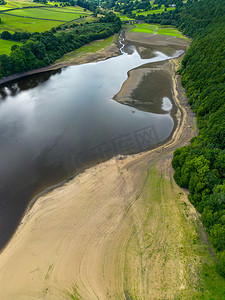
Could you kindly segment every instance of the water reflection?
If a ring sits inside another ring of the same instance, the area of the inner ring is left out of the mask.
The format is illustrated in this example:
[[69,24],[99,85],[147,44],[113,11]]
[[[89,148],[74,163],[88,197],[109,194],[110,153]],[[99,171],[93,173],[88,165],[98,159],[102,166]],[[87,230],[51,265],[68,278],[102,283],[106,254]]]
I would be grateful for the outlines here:
[[34,88],[38,85],[48,80],[52,75],[56,74],[60,74],[62,71],[60,68],[59,70],[55,70],[38,74],[26,76],[19,80],[14,80],[8,83],[3,84],[5,85],[0,85],[0,100],[4,99],[8,96],[14,96],[20,92],[25,90]]

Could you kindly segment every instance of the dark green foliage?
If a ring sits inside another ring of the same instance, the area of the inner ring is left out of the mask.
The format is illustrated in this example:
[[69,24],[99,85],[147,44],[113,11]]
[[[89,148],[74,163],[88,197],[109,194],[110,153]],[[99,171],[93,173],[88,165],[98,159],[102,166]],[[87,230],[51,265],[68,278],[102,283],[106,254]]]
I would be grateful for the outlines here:
[[3,31],[1,34],[1,38],[7,40],[11,40],[12,36],[12,34],[11,33],[7,31]]
[[222,252],[218,255],[219,261],[216,266],[218,273],[220,273],[224,278],[225,276],[225,251]]
[[13,51],[19,48],[19,46],[18,45],[14,45],[11,47],[11,51]]
[[175,171],[174,177],[177,183],[181,186],[189,189],[190,192],[189,199],[202,214],[202,221],[206,228],[213,245],[219,254],[218,257],[219,260],[217,268],[223,276],[224,274],[225,252],[225,35],[224,2],[220,0],[204,0],[206,1],[194,2],[189,1],[187,7],[179,13],[178,23],[183,22],[180,27],[185,33],[195,38],[182,62],[181,73],[182,83],[186,90],[189,102],[197,117],[199,132],[198,136],[194,138],[189,146],[179,149],[174,152],[174,156],[172,164]]
[[[0,5],[6,5],[8,3],[6,1],[2,0],[0,0]],[[0,21],[0,23],[1,23],[1,22]]]
[[11,33],[7,31],[3,31],[0,36],[2,37],[0,38],[7,40],[20,41],[24,41],[28,40],[31,36],[31,34],[26,32],[16,32],[13,34],[11,34]]
[[194,37],[199,35],[201,33],[205,34],[206,27],[212,24],[224,22],[225,18],[225,7],[224,0],[206,0],[202,1],[188,0],[184,6],[182,1],[176,3],[176,9],[172,11],[149,15],[145,18],[148,23],[158,23],[162,25],[170,25],[178,27],[184,34],[190,37]]
[[116,31],[119,31],[121,27],[122,23],[119,17],[114,14],[115,13],[110,12],[108,13],[106,13],[105,16],[100,18],[99,21],[101,23],[114,23],[115,25]]
[[98,4],[93,1],[79,0],[77,0],[77,4],[76,2],[77,5],[86,9],[94,12],[97,8]]
[[40,3],[47,4],[48,1],[46,0],[33,0],[33,2]]
[[[66,53],[74,50],[91,41],[108,37],[119,31],[121,27],[120,19],[111,13],[101,20],[109,23],[101,23],[85,24],[81,26],[72,26],[69,31],[60,30],[58,33],[55,29],[41,34],[39,33],[28,34],[30,38],[28,39],[26,43],[19,48],[13,45],[10,56],[0,55],[0,77],[6,77],[13,74],[22,72],[42,67],[50,64],[61,57]],[[7,32],[1,34],[17,41],[20,38],[28,38],[25,33],[15,33],[12,35]]]

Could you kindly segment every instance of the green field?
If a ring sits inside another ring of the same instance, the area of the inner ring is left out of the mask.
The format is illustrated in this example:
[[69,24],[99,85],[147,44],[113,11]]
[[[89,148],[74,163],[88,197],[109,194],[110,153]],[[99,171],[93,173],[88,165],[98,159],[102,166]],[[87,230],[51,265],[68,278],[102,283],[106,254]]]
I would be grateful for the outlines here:
[[152,34],[158,29],[158,25],[155,25],[143,23],[144,24],[135,24],[135,28],[131,29],[131,31],[137,32],[150,33]]
[[[56,27],[70,21],[75,20],[79,21],[79,23],[89,22],[93,20],[91,16],[92,13],[88,10],[84,12],[84,8],[77,6],[55,7],[56,2],[49,2],[45,7],[37,8],[27,8],[23,9],[23,7],[32,6],[39,6],[44,4],[36,3],[31,0],[25,1],[13,0],[15,1],[7,1],[7,5],[0,5],[0,17],[2,21],[0,28],[0,33],[6,30],[12,33],[16,31],[23,32],[21,31],[32,32],[43,32],[49,30],[53,27]],[[4,13],[5,10],[11,8],[21,8],[14,10]],[[87,17],[80,19],[80,16]]]
[[158,34],[167,35],[174,36],[180,38],[186,38],[180,31],[174,28],[166,27],[168,28],[163,27],[159,27],[157,33]]
[[114,13],[118,16],[120,16],[118,17],[122,20],[120,21],[125,21],[134,20],[131,18],[127,17],[127,16],[117,12]]
[[30,0],[25,1],[16,0],[12,1],[5,1],[8,3],[5,5],[0,5],[0,10],[3,10],[15,8],[21,8],[29,6],[43,6],[43,4],[41,3],[36,3],[31,0],[29,1]]
[[56,61],[56,63],[64,61],[68,61],[68,60],[76,58],[81,57],[89,53],[94,53],[112,44],[115,38],[115,36],[112,36],[108,38],[107,39],[94,41],[86,45],[85,45],[78,49],[70,53],[64,55],[60,60]]
[[136,27],[130,30],[136,32],[141,32],[145,33],[167,35],[176,37],[180,38],[187,39],[180,31],[174,28],[170,27],[166,27],[153,24],[148,24],[145,23],[141,24],[137,24],[134,26]]
[[59,7],[54,7],[55,4],[59,5],[59,3],[57,2],[49,2],[47,6],[45,7],[48,8],[53,9],[57,9],[61,11],[69,12],[73,11],[79,13],[91,14],[93,12],[87,11],[89,10],[84,11],[84,8],[83,8],[79,6],[71,6],[61,7],[57,6]]
[[14,16],[23,17],[27,17],[37,19],[42,19],[55,20],[59,21],[66,22],[70,21],[74,19],[78,19],[80,16],[80,14],[73,12],[69,12],[61,11],[60,8],[45,8],[30,8],[26,9],[21,9],[8,12],[6,13]]
[[54,11],[56,12],[69,13],[85,14],[88,15],[93,13],[89,11],[84,11],[84,9],[80,7],[79,8],[77,7],[78,8],[73,7],[69,6],[71,7],[65,7],[61,8],[60,6],[60,8],[47,6],[48,7],[42,8],[42,9]]
[[85,22],[93,23],[91,22],[96,22],[97,20],[98,19],[90,15],[86,17],[81,19],[74,20],[73,23],[82,24],[87,23]]
[[[163,8],[154,10],[144,11],[138,12],[139,10],[134,11],[132,12],[137,14],[135,15],[142,15],[147,16],[149,14],[157,14],[161,13],[165,11],[165,10],[164,6]],[[167,11],[173,10],[176,8],[172,7],[171,8],[167,8]]]
[[6,4],[8,5],[0,5],[0,11],[2,11],[14,8],[13,6]]
[[16,45],[20,46],[22,44],[17,42],[12,41],[8,41],[1,39],[0,40],[0,55],[4,54],[9,55],[11,51],[11,47],[14,45]]
[[49,30],[53,27],[57,27],[59,25],[63,24],[63,22],[57,21],[53,21],[41,20],[29,18],[23,18],[10,15],[0,14],[0,17],[2,21],[0,28],[0,32],[2,32],[6,30],[12,33],[16,31],[23,32],[23,31],[32,32],[43,32]]

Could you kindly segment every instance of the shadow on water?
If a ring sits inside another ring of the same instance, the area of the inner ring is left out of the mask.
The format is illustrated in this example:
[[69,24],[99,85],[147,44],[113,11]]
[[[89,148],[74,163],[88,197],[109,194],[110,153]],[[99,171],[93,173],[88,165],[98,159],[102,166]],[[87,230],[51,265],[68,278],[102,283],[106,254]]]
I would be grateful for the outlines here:
[[21,79],[13,80],[7,83],[3,84],[0,85],[0,100],[3,100],[9,96],[9,95],[14,96],[20,92],[23,91],[34,88],[43,83],[47,81],[52,75],[57,74],[59,74],[63,71],[60,69],[56,70],[25,76]]
[[[63,180],[86,166],[109,158],[119,154],[129,154],[144,151],[168,139],[174,128],[174,120],[169,112],[154,113],[154,104],[148,112],[112,101],[114,95],[119,91],[127,76],[127,72],[144,64],[165,60],[171,58],[162,52],[156,51],[153,57],[146,59],[142,59],[133,46],[132,55],[124,54],[101,62],[74,66],[57,71],[29,76],[1,88],[0,115],[0,246],[2,249],[14,232],[30,200],[38,193],[47,187]],[[142,97],[147,92],[150,96],[154,88],[150,87],[145,88],[145,78],[143,84],[136,93],[135,97]],[[152,96],[157,107],[157,99],[162,96],[159,91],[159,95]],[[178,56],[181,52],[177,51],[172,56]],[[164,95],[171,99],[171,94]],[[155,78],[155,85],[159,79]]]

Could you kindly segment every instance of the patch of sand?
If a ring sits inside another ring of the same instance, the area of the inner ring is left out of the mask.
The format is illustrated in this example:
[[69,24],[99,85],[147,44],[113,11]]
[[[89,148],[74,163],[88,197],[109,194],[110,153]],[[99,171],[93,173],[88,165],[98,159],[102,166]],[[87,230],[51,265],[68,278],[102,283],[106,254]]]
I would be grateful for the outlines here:
[[[148,152],[121,159],[117,157],[86,170],[69,182],[40,197],[26,214],[11,241],[0,255],[0,299],[12,300],[53,299],[83,299],[87,300],[104,299],[173,299],[177,298],[188,299],[194,296],[198,288],[198,272],[201,258],[193,241],[197,237],[198,215],[189,202],[185,193],[174,183],[171,162],[174,149],[187,144],[192,137],[196,134],[193,115],[188,105],[179,82],[173,80],[175,98],[179,108],[177,113],[178,125],[170,141],[164,145]],[[177,60],[170,63],[175,67]]]
[[179,38],[172,36],[156,34],[150,35],[152,34],[147,33],[143,33],[139,32],[138,34],[135,32],[131,31],[127,31],[126,34],[126,40],[138,43],[140,43],[148,45],[164,46],[171,45],[181,46],[188,47],[190,44],[190,42],[184,39]]

